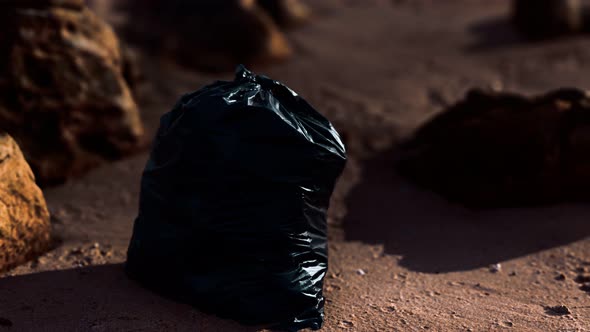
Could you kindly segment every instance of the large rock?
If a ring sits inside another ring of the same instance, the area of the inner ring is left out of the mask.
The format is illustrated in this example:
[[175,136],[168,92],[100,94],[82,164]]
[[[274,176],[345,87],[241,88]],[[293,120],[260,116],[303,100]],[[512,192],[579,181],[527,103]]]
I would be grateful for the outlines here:
[[573,89],[564,89],[533,98],[528,98],[512,94],[471,91],[465,100],[445,111],[417,131],[414,137],[400,150],[399,165],[402,173],[418,183],[443,195],[451,200],[478,207],[493,207],[551,203],[573,200],[590,200],[590,100],[585,92]]
[[60,182],[72,175],[78,175],[106,159],[116,159],[134,150],[141,142],[143,131],[137,107],[123,77],[122,62],[118,41],[111,28],[99,19],[78,0],[49,0],[29,1],[0,0],[0,130],[10,133],[19,144],[40,183],[51,183]]
[[0,134],[0,272],[31,259],[49,248],[50,244],[50,230],[49,215],[42,192],[37,186],[32,172],[14,140],[6,134]]
[[524,33],[529,37],[536,39],[548,38],[564,34],[568,34],[581,32],[584,28],[584,17],[583,8],[581,0],[513,0],[513,20],[518,29]]
[[176,63],[193,68],[208,70],[233,70],[238,63],[251,64],[271,63],[284,60],[290,56],[292,51],[286,37],[277,26],[269,14],[253,0],[170,0],[166,1],[154,0],[127,0],[125,6],[129,16],[125,30],[129,39],[148,48],[151,53],[157,54]]

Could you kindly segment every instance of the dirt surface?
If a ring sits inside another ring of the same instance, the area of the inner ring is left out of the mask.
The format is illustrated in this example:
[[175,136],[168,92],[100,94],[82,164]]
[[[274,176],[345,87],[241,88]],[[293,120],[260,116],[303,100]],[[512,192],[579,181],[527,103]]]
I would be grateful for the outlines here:
[[[286,64],[254,69],[285,82],[329,117],[345,136],[352,158],[335,195],[331,216],[330,269],[325,286],[327,301],[325,331],[590,331],[590,293],[585,292],[584,276],[590,274],[590,206],[579,204],[520,209],[470,210],[448,203],[433,193],[421,191],[395,174],[393,167],[394,145],[426,119],[463,96],[472,86],[538,94],[562,86],[575,86],[584,89],[590,85],[590,40],[583,36],[533,44],[522,41],[507,22],[508,0],[325,1],[315,5],[317,16],[311,24],[289,34],[298,55]],[[122,266],[136,211],[140,175],[148,154],[144,153],[126,160],[105,166],[80,179],[44,191],[53,217],[54,232],[60,240],[55,249],[35,261],[14,269],[0,280],[0,331],[256,331],[197,312],[188,306],[172,303],[138,287],[124,276]],[[214,77],[189,72],[148,60],[151,85],[140,102],[147,129],[153,133],[161,114],[167,111],[181,93],[199,88]]]

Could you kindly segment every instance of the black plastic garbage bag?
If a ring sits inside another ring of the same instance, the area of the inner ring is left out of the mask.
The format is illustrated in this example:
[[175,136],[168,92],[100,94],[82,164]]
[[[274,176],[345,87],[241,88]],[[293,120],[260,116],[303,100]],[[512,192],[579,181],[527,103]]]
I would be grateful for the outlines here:
[[323,280],[327,269],[327,230],[326,213],[335,182],[346,164],[345,148],[333,126],[304,100],[287,87],[266,77],[254,75],[241,66],[234,81],[216,83],[182,97],[173,110],[163,116],[150,158],[142,177],[140,207],[129,249],[126,269],[129,276],[151,289],[195,306],[204,311],[251,325],[259,325],[288,330],[308,328],[318,329],[322,326],[324,299],[322,293]]

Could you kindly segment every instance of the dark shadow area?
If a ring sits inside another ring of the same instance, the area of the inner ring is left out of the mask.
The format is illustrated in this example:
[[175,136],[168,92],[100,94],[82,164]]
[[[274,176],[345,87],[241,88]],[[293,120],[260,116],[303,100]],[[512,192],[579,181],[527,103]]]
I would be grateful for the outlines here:
[[548,32],[544,35],[534,36],[530,36],[518,30],[514,23],[512,22],[510,17],[502,17],[496,17],[481,21],[470,26],[468,29],[471,34],[475,36],[475,41],[465,47],[465,51],[469,53],[482,53],[507,48],[514,47],[518,45],[540,45],[557,41],[588,36],[589,31],[587,27],[584,31],[555,33]]
[[0,331],[96,331],[211,331],[232,332],[237,331],[252,332],[258,329],[243,327],[233,322],[223,320],[201,313],[189,306],[169,301],[141,288],[134,282],[128,279],[124,273],[122,265],[108,265],[77,269],[47,272],[29,275],[4,278],[0,280]]
[[547,207],[482,210],[471,210],[450,203],[434,193],[419,189],[398,175],[394,167],[394,151],[389,150],[363,163],[363,172],[361,183],[352,191],[347,200],[348,214],[344,222],[346,240],[363,242],[371,244],[383,244],[386,254],[402,255],[401,265],[415,271],[430,273],[440,273],[476,269],[532,253],[577,241],[590,235],[590,205],[568,204]]
[[509,17],[497,17],[479,22],[470,26],[469,31],[476,37],[476,41],[466,47],[466,52],[484,52],[496,49],[508,47],[523,43],[530,42],[518,32]]

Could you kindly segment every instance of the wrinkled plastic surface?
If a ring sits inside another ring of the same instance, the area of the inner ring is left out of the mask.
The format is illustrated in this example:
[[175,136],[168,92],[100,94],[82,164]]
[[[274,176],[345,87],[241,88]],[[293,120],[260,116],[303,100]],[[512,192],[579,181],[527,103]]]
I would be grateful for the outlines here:
[[256,76],[240,66],[234,81],[216,83],[182,97],[173,110],[163,116],[150,158],[142,177],[140,207],[129,249],[126,270],[130,277],[139,281],[147,287],[216,315],[250,325],[260,325],[293,331],[305,328],[320,329],[324,319],[322,287],[328,263],[326,212],[335,183],[346,163],[345,148],[333,126],[304,100],[284,85],[263,76]]

